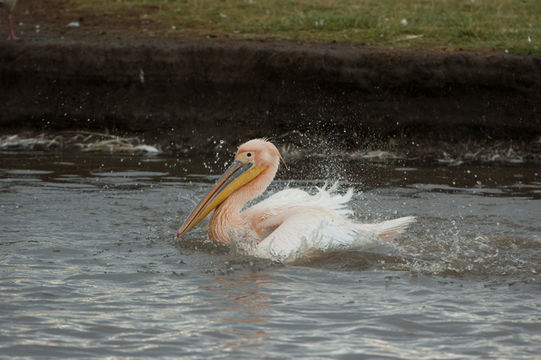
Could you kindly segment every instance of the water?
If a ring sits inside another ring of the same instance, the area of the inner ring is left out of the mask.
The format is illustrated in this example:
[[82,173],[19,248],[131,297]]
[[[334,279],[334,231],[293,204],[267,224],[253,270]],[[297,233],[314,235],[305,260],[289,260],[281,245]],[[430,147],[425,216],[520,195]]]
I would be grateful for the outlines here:
[[223,165],[205,161],[162,157],[70,156],[3,154],[0,165],[0,357],[56,358],[147,357],[174,358],[376,358],[445,359],[474,358],[531,359],[541,355],[541,179],[538,166],[502,167],[479,166],[436,167],[418,164],[344,162],[332,167],[333,161],[292,162],[289,171],[281,170],[271,192],[289,185],[310,188],[329,177],[341,178],[344,186],[353,186],[358,192],[352,204],[360,221],[374,221],[412,214],[419,218],[405,237],[391,244],[360,252],[329,254],[294,265],[285,266],[251,258],[237,258],[208,243],[204,227],[196,227],[182,243],[175,241],[176,230],[214,180]]

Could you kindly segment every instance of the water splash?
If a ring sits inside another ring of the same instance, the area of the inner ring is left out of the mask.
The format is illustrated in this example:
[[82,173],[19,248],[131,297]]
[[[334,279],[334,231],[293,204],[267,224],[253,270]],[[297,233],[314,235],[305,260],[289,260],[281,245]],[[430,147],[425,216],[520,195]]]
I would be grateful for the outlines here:
[[[424,238],[412,237],[396,244],[396,248],[405,261],[402,265],[409,272],[435,275],[459,277],[466,276],[503,276],[512,275],[532,279],[538,279],[541,272],[541,263],[539,257],[541,249],[541,242],[531,239],[522,238],[510,235],[500,235],[494,236],[482,235],[472,236],[462,235],[453,229],[443,232],[425,235]],[[532,252],[524,251],[531,248]]]

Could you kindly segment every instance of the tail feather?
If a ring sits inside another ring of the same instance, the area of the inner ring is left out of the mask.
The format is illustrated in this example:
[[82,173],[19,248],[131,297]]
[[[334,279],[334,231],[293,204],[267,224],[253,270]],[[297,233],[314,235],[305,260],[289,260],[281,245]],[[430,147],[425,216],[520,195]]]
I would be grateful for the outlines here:
[[385,241],[389,241],[394,239],[404,232],[410,224],[415,222],[416,218],[413,216],[407,216],[375,224],[363,224],[359,226],[358,231],[363,232],[371,232],[378,236],[381,240]]

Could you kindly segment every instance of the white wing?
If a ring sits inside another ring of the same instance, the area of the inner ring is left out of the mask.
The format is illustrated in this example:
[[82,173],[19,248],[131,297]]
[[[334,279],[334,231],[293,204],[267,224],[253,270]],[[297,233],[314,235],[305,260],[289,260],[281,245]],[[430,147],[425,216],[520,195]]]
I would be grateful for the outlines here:
[[269,221],[281,221],[280,225],[255,248],[255,256],[272,259],[282,262],[290,262],[310,255],[316,252],[320,252],[350,249],[357,249],[381,243],[381,239],[374,233],[369,232],[361,233],[357,231],[356,225],[337,213],[323,208],[302,206],[290,210],[268,220]]
[[307,207],[318,207],[336,212],[344,216],[352,215],[352,211],[346,207],[352,196],[353,190],[351,189],[344,195],[333,193],[336,189],[337,183],[327,190],[326,187],[318,188],[318,193],[312,195],[300,189],[286,189],[276,193],[245,210],[241,214],[247,223],[257,226],[257,225],[271,217],[300,206]]
[[402,233],[411,222],[415,221],[415,217],[407,217],[391,220],[376,224],[357,224],[350,220],[349,216],[353,212],[346,206],[354,193],[351,189],[344,195],[335,194],[336,185],[329,189],[321,188],[313,195],[298,189],[286,189],[275,194],[244,211],[242,215],[263,240],[258,243],[254,243],[246,249],[249,255],[284,262],[291,262],[318,252],[365,248],[381,244],[383,240],[389,240]]

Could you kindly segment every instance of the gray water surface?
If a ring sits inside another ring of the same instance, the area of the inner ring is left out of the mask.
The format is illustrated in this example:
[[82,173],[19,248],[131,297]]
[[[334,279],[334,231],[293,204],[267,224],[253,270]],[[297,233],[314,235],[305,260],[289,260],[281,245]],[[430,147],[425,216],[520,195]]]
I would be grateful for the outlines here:
[[541,354],[541,180],[539,166],[471,166],[443,167],[414,164],[346,162],[339,166],[292,163],[289,171],[281,170],[269,193],[290,186],[311,189],[334,177],[358,191],[352,202],[358,221],[376,221],[414,214],[419,220],[403,238],[384,246],[363,251],[327,254],[293,265],[282,265],[251,258],[239,258],[209,243],[203,223],[179,243],[175,238],[177,228],[215,180],[224,164],[166,157],[78,156],[2,154],[0,164],[0,357],[57,358],[147,357],[172,358],[229,358],[444,359],[474,358],[535,359]]

